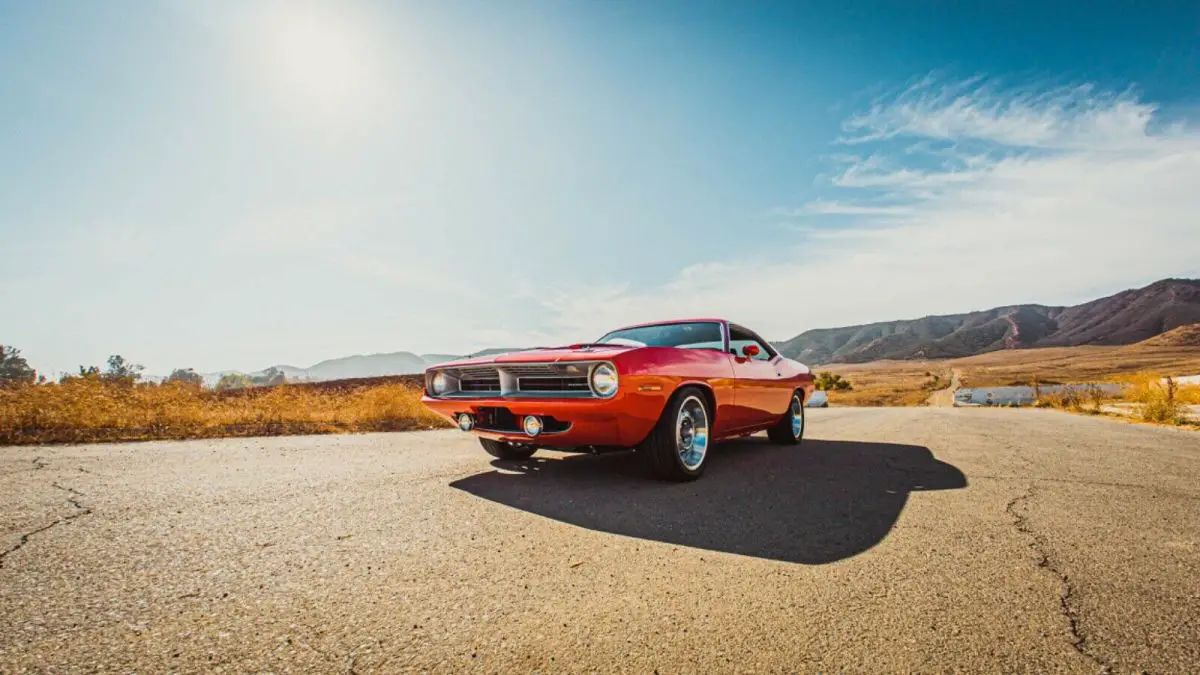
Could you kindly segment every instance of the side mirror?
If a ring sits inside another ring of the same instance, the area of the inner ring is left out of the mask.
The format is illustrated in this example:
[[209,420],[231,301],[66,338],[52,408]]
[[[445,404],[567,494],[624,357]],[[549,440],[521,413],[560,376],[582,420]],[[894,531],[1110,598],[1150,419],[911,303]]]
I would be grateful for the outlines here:
[[758,346],[753,344],[750,344],[743,347],[743,355],[747,358],[752,358],[756,356],[760,353]]

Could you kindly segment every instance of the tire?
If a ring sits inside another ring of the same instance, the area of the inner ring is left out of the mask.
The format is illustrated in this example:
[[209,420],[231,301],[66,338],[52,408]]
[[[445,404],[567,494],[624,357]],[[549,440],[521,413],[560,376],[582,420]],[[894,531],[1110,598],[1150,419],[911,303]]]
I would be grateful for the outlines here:
[[675,393],[666,406],[658,422],[647,438],[638,448],[652,474],[659,479],[679,482],[695,480],[703,474],[711,446],[711,428],[712,412],[704,392],[696,387],[684,387]]
[[522,460],[527,459],[533,455],[537,449],[534,445],[517,444],[501,441],[497,441],[485,438],[479,438],[480,443],[485,450],[491,455],[499,459],[510,460]]
[[805,407],[803,401],[803,394],[798,391],[793,394],[788,410],[778,422],[768,430],[768,436],[771,442],[782,445],[796,445],[802,441],[805,428]]

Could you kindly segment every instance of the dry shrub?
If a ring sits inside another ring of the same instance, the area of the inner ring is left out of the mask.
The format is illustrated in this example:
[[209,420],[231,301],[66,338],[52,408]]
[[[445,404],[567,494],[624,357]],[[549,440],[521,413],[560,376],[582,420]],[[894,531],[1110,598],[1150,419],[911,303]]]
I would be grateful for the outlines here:
[[1078,385],[1065,385],[1053,390],[1042,389],[1040,385],[1035,387],[1034,407],[1049,407],[1063,409],[1078,412],[1099,413],[1103,404],[1108,401],[1116,400],[1117,398],[1094,384],[1082,384]]
[[1175,395],[1177,402],[1184,405],[1200,405],[1200,385],[1194,384],[1189,385],[1179,385]]
[[422,429],[447,426],[446,422],[420,404],[420,388],[407,383],[385,382],[341,389],[286,385],[227,392],[208,391],[191,384],[173,382],[160,385],[137,385],[109,382],[93,378],[75,378],[59,384],[0,387],[0,444],[164,439]]
[[1189,422],[1184,406],[1200,404],[1200,385],[1178,385],[1174,381],[1166,382],[1156,374],[1140,374],[1127,379],[1126,400],[1138,404],[1139,417],[1145,421],[1178,424],[1185,424]]

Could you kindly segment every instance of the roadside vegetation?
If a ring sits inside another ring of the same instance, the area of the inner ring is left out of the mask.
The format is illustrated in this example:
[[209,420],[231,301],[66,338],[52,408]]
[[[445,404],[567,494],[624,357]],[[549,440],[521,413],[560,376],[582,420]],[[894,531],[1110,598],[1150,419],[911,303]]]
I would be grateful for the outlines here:
[[52,384],[16,362],[20,352],[6,348],[0,370],[0,444],[120,441],[428,429],[449,426],[420,404],[421,386],[418,377],[375,378],[329,383],[285,384],[280,377],[273,384],[212,390],[203,389],[201,377],[189,369],[179,369],[161,383],[141,382],[141,367],[118,356],[110,357],[106,369],[87,367]]
[[844,379],[839,375],[831,372],[820,372],[814,380],[815,388],[820,391],[849,391],[853,388],[850,382]]
[[1180,341],[1188,335],[1177,329],[1173,340],[1157,339],[1127,346],[1094,346],[1006,350],[962,358],[901,361],[882,361],[848,364],[828,364],[820,368],[852,384],[852,390],[829,389],[830,404],[853,406],[923,406],[931,392],[949,387],[953,371],[959,372],[959,387],[982,387],[1030,385],[1037,380],[1043,385],[1090,382],[1130,381],[1151,377],[1150,372],[1162,376],[1200,375],[1200,349],[1191,341]]
[[1189,414],[1189,406],[1200,406],[1200,385],[1180,385],[1171,378],[1165,378],[1157,374],[1141,373],[1113,379],[1125,386],[1120,395],[1107,394],[1094,385],[1067,386],[1058,391],[1039,395],[1035,405],[1091,414],[1117,414],[1130,417],[1140,421],[1163,424],[1200,426],[1200,421],[1195,414]]
[[1188,415],[1186,406],[1200,405],[1200,385],[1180,385],[1171,380],[1164,381],[1156,376],[1133,380],[1126,391],[1126,400],[1138,405],[1137,414],[1143,421],[1174,424],[1200,424],[1200,419]]

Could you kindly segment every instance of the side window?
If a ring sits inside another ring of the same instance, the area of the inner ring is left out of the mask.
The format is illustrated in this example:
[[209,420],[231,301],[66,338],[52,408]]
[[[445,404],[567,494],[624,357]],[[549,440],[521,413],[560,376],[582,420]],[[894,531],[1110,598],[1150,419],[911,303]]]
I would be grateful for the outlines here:
[[774,356],[775,352],[756,336],[742,328],[730,325],[730,352],[735,355],[740,356],[744,356],[744,350],[747,345],[756,345],[758,352],[752,359],[762,361],[768,361]]

